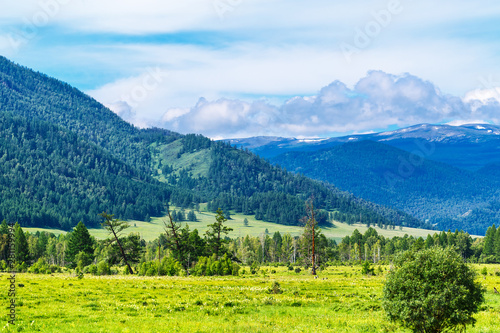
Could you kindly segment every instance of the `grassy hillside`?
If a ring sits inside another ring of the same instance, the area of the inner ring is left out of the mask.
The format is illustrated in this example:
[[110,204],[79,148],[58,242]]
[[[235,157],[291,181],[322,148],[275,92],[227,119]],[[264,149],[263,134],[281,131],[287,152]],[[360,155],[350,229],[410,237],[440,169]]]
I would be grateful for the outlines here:
[[169,166],[172,170],[171,175],[180,176],[180,171],[183,170],[190,172],[192,177],[196,178],[208,176],[209,169],[211,162],[211,155],[209,149],[204,149],[192,152],[182,152],[183,148],[183,140],[177,140],[171,143],[160,145],[156,151],[155,160],[156,166],[160,174],[159,178],[164,181],[168,182],[167,175],[165,175],[164,166]]

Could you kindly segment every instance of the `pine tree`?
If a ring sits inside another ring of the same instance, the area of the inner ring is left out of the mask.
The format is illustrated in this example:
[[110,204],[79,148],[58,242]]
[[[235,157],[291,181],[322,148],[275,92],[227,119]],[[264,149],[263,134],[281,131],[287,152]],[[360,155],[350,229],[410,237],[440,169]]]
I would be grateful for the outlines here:
[[0,227],[0,234],[3,235],[8,235],[9,233],[9,228],[7,223],[5,219],[4,219],[1,224]]
[[23,262],[28,263],[29,259],[29,246],[25,235],[20,225],[16,222],[15,227],[14,225],[15,233],[15,257],[17,262],[21,263]]
[[496,231],[495,236],[494,246],[495,254],[498,262],[499,260],[500,262],[500,225],[499,227]]
[[434,241],[433,237],[429,234],[426,239],[425,246],[425,248],[429,248],[433,246],[434,245]]
[[119,236],[122,231],[130,226],[128,222],[117,219],[114,218],[114,215],[104,212],[98,215],[103,217],[105,221],[101,224],[105,229],[113,235],[114,239],[109,242],[113,243],[116,242],[120,250],[121,254],[123,260],[127,266],[130,274],[135,274],[131,267],[127,258],[127,254],[125,252],[124,247],[123,247]]
[[166,219],[163,220],[166,237],[166,247],[171,250],[174,257],[176,259],[184,265],[184,268],[187,268],[185,264],[184,256],[186,251],[181,235],[181,224],[177,223],[175,218],[176,214],[175,211],[171,214],[167,205],[167,212],[168,220]]
[[223,223],[227,221],[226,217],[224,215],[223,211],[219,208],[216,212],[216,223],[208,225],[209,229],[206,231],[207,243],[208,248],[211,253],[216,255],[217,258],[219,258],[223,245],[227,242],[222,237],[223,234],[227,234],[234,229],[223,225]]
[[303,251],[305,258],[310,256],[311,264],[311,274],[316,275],[317,262],[316,261],[316,240],[320,232],[316,218],[317,213],[314,208],[313,198],[310,198],[306,203],[306,209],[308,216],[304,218],[306,218],[305,224],[304,231],[302,235],[303,243]]
[[197,218],[196,215],[192,209],[188,214],[188,217],[187,217],[189,221],[196,222]]
[[67,249],[65,255],[65,260],[70,263],[72,267],[76,266],[75,256],[80,252],[83,252],[90,256],[93,260],[94,249],[93,246],[94,242],[89,232],[84,223],[80,221],[73,231],[69,234],[68,243]]
[[486,236],[485,235],[483,254],[489,256],[489,255],[493,255],[495,251],[495,241],[496,227],[494,223],[492,226],[487,229]]

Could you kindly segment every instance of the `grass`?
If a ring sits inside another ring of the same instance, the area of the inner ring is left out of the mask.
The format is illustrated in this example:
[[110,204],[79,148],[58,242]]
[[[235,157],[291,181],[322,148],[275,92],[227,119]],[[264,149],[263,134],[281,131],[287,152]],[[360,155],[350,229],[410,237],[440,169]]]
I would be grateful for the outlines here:
[[[256,236],[260,236],[267,229],[271,237],[274,232],[278,231],[282,234],[289,233],[293,236],[301,235],[303,231],[303,227],[297,226],[288,226],[257,220],[252,216],[248,216],[240,214],[234,214],[225,224],[234,230],[228,235],[233,238],[238,237],[243,237],[247,235]],[[162,222],[165,217],[152,217],[151,222],[135,221],[130,221],[131,228],[126,229],[126,232],[137,232],[147,241],[154,240],[164,231]],[[349,225],[344,223],[335,222],[334,227],[320,228],[327,238],[333,238],[339,243],[343,237],[352,235],[355,229],[363,233],[368,229],[366,225],[358,224]],[[403,236],[406,234],[426,238],[428,234],[433,234],[438,231],[412,228],[397,229],[393,230],[385,229],[374,226],[378,233],[386,237]],[[183,222],[188,224],[191,230],[198,229],[201,236],[207,229],[207,225],[215,222],[215,214],[203,210],[199,213],[196,213],[198,221],[194,222]],[[108,237],[107,231],[103,229],[89,229],[90,233],[98,239],[104,239]],[[26,231],[33,232],[45,230],[56,234],[65,233],[64,231],[55,229],[27,228],[22,228]],[[243,223],[245,217],[249,222],[249,226],[245,227]],[[171,207],[172,211],[177,207]]]
[[[158,162],[161,161],[163,165],[169,165],[174,169],[174,173],[178,175],[180,170],[185,170],[190,171],[193,177],[207,177],[210,165],[211,155],[210,150],[206,149],[190,153],[185,153],[177,157],[183,146],[181,139],[159,147],[160,154],[152,158]],[[166,177],[160,176],[157,178],[162,181],[166,181]]]
[[[406,332],[386,321],[381,305],[382,290],[387,267],[381,266],[383,273],[370,277],[361,275],[359,266],[339,266],[320,271],[318,279],[314,279],[308,272],[297,273],[288,271],[286,267],[263,267],[258,275],[247,274],[236,277],[158,277],[112,276],[100,277],[86,276],[80,280],[67,274],[44,275],[18,274],[16,283],[23,283],[25,287],[17,289],[17,321],[15,327],[5,325],[7,309],[0,313],[3,331],[8,332],[177,332],[399,332]],[[481,282],[487,287],[486,302],[478,314],[476,327],[469,328],[468,332],[500,332],[500,295],[492,293],[492,287],[500,285],[500,278],[493,273],[500,269],[500,265],[487,265],[489,273],[486,277],[480,276]],[[279,282],[283,294],[269,294],[268,290],[275,281]],[[5,273],[0,276],[0,288],[7,291],[8,283]],[[8,304],[7,292],[0,293],[0,303]],[[478,271],[484,267],[477,265]]]

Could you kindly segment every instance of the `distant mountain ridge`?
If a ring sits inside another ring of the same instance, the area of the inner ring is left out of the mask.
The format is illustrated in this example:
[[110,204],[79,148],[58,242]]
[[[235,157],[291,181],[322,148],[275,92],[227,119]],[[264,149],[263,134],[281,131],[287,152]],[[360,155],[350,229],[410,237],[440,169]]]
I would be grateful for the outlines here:
[[236,146],[249,149],[260,156],[266,158],[271,158],[290,151],[316,151],[333,147],[349,142],[368,140],[384,143],[409,152],[420,149],[421,145],[426,143],[432,145],[432,153],[427,154],[426,158],[469,170],[477,170],[490,164],[500,164],[500,126],[485,124],[471,124],[459,126],[422,124],[393,131],[369,134],[352,135],[320,139],[270,138],[263,137],[225,140]]

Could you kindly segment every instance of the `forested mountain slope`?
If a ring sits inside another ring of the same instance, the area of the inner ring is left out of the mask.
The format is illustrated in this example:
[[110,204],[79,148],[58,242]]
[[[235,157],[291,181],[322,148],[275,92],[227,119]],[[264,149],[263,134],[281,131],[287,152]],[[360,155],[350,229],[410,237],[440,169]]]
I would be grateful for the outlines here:
[[81,221],[90,226],[98,226],[100,221],[98,214],[103,211],[111,211],[124,218],[145,219],[147,215],[160,215],[164,208],[164,203],[169,197],[171,190],[147,175],[141,175],[136,170],[112,156],[101,148],[86,141],[74,133],[45,122],[16,117],[3,113],[0,120],[0,216],[10,221],[20,221],[26,226],[48,227],[70,229],[75,221]]
[[141,178],[144,173],[149,174],[151,164],[149,145],[154,142],[168,142],[181,136],[170,131],[157,129],[138,129],[123,120],[104,106],[75,88],[65,83],[24,67],[16,65],[0,55],[0,110],[11,115],[36,120],[42,120],[66,129],[112,153],[112,155],[141,171]]
[[[231,210],[241,213],[253,215],[258,219],[283,224],[297,225],[300,218],[305,215],[304,201],[313,195],[319,208],[335,212],[335,219],[347,222],[360,222],[383,225],[396,225],[405,221],[407,226],[424,227],[423,223],[407,214],[380,206],[354,197],[331,186],[314,181],[306,177],[292,174],[278,167],[272,166],[265,160],[250,152],[234,148],[225,143],[211,141],[199,135],[188,135],[178,141],[163,147],[159,157],[162,168],[162,173],[169,183],[181,188],[195,190],[199,200],[209,201],[208,209],[215,211],[219,206],[226,211]],[[196,199],[188,199],[187,201],[196,201]],[[326,223],[326,215],[322,220]],[[173,201],[180,202],[175,197]]]

